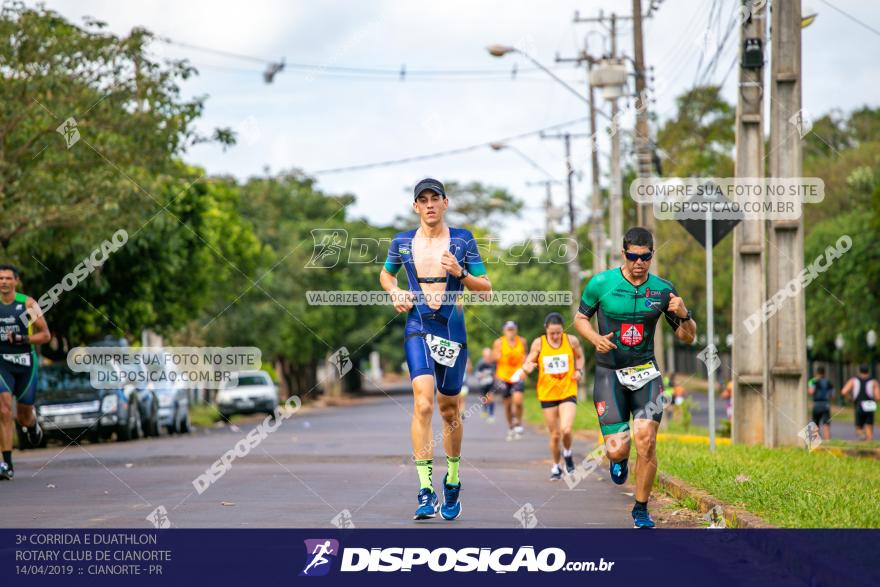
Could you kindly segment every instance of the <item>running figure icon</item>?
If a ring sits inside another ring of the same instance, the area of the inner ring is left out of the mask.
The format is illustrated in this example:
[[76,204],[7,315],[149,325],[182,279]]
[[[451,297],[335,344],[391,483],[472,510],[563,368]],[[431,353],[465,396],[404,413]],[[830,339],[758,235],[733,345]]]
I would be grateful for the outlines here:
[[331,548],[331,540],[327,540],[324,542],[316,545],[311,553],[313,557],[310,563],[305,568],[302,573],[304,575],[308,575],[310,569],[320,566],[320,565],[330,563],[329,559],[324,556],[327,555],[333,555],[337,553]]

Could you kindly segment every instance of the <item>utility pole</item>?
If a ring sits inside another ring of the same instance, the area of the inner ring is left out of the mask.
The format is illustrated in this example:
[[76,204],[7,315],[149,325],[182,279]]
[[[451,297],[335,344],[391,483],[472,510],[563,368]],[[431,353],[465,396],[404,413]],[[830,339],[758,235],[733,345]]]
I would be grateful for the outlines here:
[[[587,205],[590,210],[590,238],[592,247],[593,265],[593,275],[606,270],[605,255],[605,235],[601,197],[600,178],[597,138],[596,108],[593,85],[588,82],[589,110],[591,129],[591,135],[580,135],[590,137],[591,155],[592,193]],[[586,62],[589,68],[595,60],[587,51],[586,46],[577,58],[556,58],[556,63],[573,62],[579,64]]]
[[[539,136],[543,139],[560,139],[564,141],[566,161],[566,178],[568,199],[569,217],[569,236],[572,242],[576,242],[576,222],[574,204],[573,179],[574,172],[571,160],[571,139],[590,136],[585,134],[562,133],[560,134],[546,134],[542,132]],[[572,316],[576,312],[579,305],[580,289],[580,268],[577,254],[568,264],[570,284],[570,288],[573,294],[572,305]]]
[[[653,162],[650,141],[648,122],[647,73],[645,62],[641,4],[641,0],[633,0],[632,18],[633,22],[635,80],[636,99],[636,123],[634,140],[637,163],[637,174],[639,178],[648,178],[653,175],[652,168]],[[637,205],[637,224],[649,230],[655,237],[654,241],[655,249],[660,247],[656,237],[653,207],[650,203]],[[655,354],[659,366],[663,369],[666,365],[664,336],[657,336],[655,340]],[[655,273],[659,273],[659,260],[655,257],[653,261],[653,269]],[[707,344],[713,344],[713,340],[707,340]],[[714,393],[714,389],[710,389],[708,393]]]
[[[599,170],[597,126],[596,121],[595,90],[593,84],[588,82],[590,107],[591,141],[590,139],[591,153],[592,183],[591,213],[590,218],[592,240],[594,244],[593,255],[593,275],[597,274],[607,269],[605,246],[604,214],[601,199],[601,192]],[[588,63],[588,68],[592,68],[592,59]]]
[[[637,163],[637,173],[639,178],[647,178],[652,176],[652,160],[648,124],[648,106],[646,88],[646,73],[642,24],[641,0],[633,0],[633,11],[632,15],[633,23],[634,50],[635,84],[637,107],[635,138],[635,147]],[[638,208],[638,224],[653,232],[654,224],[653,212],[650,204],[640,204]]]
[[526,185],[530,187],[535,186],[544,186],[546,193],[544,206],[545,210],[545,237],[553,232],[554,232],[553,222],[555,216],[553,212],[552,197],[552,185],[558,184],[561,182],[547,179],[549,180],[531,181],[527,181]]
[[[621,159],[621,149],[619,128],[614,128],[611,137],[611,159],[609,217],[609,231],[611,243],[611,248],[608,252],[608,261],[611,265],[615,264],[617,248],[622,246],[623,234],[623,195],[622,176],[620,167]],[[615,13],[605,17],[601,10],[598,17],[583,18],[576,12],[574,19],[574,23],[598,23],[608,27],[610,38],[611,60],[617,60],[617,20],[631,20],[631,17],[619,16]],[[619,109],[617,98],[611,98],[611,121],[618,121]],[[618,127],[620,122],[613,122]],[[606,26],[606,21],[611,24]],[[595,134],[595,123],[593,127]]]
[[[609,224],[612,245],[609,255],[609,263],[613,265],[618,247],[622,247],[623,233],[623,202],[622,185],[620,131],[616,128],[611,137],[611,182]],[[616,28],[617,14],[611,13],[611,59],[617,59],[617,32]],[[617,121],[619,116],[618,98],[612,98],[611,103],[611,112],[612,120]]]
[[[799,289],[797,294],[778,305],[777,312],[767,321],[768,347],[768,364],[766,370],[766,393],[768,405],[765,416],[765,446],[799,445],[798,433],[806,426],[805,361],[805,305],[803,289]],[[798,178],[802,176],[802,151],[800,126],[802,93],[801,78],[801,0],[774,3],[772,13],[772,78],[770,108],[770,173],[773,178]],[[794,220],[769,220],[769,245],[767,249],[767,292],[777,292],[792,280],[797,281],[803,268],[803,219],[799,217]]]
[[[742,220],[735,228],[733,238],[732,330],[733,338],[732,362],[733,395],[732,442],[739,444],[760,444],[764,442],[764,431],[766,406],[765,381],[767,347],[766,330],[762,325],[751,335],[745,330],[745,322],[748,316],[759,310],[766,297],[764,266],[765,258],[765,220]],[[739,73],[739,87],[736,117],[736,151],[735,178],[764,178],[763,100],[764,92],[764,48],[766,36],[766,6],[754,8],[751,0],[743,0],[743,4],[752,14],[742,24],[740,33],[742,50]],[[749,51],[754,56],[749,60]]]

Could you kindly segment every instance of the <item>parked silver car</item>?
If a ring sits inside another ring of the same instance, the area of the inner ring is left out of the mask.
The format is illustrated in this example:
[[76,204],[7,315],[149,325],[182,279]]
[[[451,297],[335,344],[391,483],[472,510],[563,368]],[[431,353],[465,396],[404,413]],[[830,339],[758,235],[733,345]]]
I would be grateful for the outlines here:
[[262,413],[273,414],[275,409],[278,405],[278,389],[267,372],[260,370],[254,371],[243,371],[237,373],[237,385],[228,384],[221,386],[216,395],[215,402],[218,410],[223,418],[228,418],[235,414],[245,414]]

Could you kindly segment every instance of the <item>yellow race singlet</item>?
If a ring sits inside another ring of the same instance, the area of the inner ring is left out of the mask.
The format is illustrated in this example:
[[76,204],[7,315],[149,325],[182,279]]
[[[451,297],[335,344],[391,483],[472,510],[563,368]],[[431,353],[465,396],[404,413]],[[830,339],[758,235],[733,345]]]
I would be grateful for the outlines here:
[[515,372],[522,367],[526,352],[525,343],[523,337],[517,336],[514,347],[509,344],[506,337],[501,337],[501,356],[496,368],[496,378],[508,383],[513,383],[512,378]]
[[567,334],[563,334],[562,342],[558,348],[552,347],[547,339],[546,335],[542,335],[540,352],[538,360],[537,398],[541,401],[556,401],[577,395],[577,382],[572,378],[575,368],[574,354]]

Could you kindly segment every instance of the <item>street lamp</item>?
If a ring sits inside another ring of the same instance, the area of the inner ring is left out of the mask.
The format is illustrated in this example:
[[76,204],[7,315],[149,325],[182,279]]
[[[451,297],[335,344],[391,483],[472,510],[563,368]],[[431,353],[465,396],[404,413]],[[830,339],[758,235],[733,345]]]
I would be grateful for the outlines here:
[[496,152],[504,150],[509,150],[514,152],[533,167],[542,173],[555,183],[559,183],[553,175],[515,146],[501,142],[494,142],[489,143],[489,147]]
[[[838,389],[842,389],[843,383],[843,366],[842,361],[843,355],[843,351],[845,344],[845,340],[841,334],[837,334],[834,340],[834,344],[837,351],[838,369]],[[843,406],[843,398],[842,394],[838,394],[839,405]]]
[[872,329],[866,333],[866,340],[870,353],[870,371],[872,379],[876,377],[876,357],[877,337],[877,333]]
[[581,94],[574,88],[526,52],[515,47],[503,45],[496,44],[486,47],[487,51],[494,57],[502,57],[510,53],[516,53],[524,57],[537,67],[549,75],[571,93],[588,105],[590,104],[589,99]]
[[803,29],[809,27],[814,22],[817,17],[817,12],[811,12],[802,16],[801,23],[801,28]]

